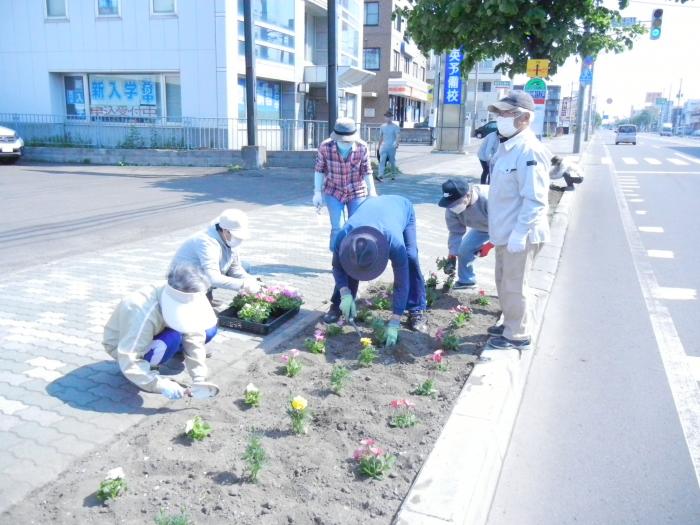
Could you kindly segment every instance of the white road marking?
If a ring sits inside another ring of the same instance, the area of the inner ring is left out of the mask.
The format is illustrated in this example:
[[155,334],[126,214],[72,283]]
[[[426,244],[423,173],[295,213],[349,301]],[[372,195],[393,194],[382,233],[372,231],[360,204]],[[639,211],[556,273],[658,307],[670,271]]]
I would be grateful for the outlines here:
[[648,175],[652,174],[675,175],[700,175],[700,171],[647,171],[629,170],[627,171],[619,171],[616,173],[629,174],[643,174]]
[[645,210],[637,210],[634,212],[638,215],[646,215],[647,213],[647,211]]
[[644,202],[644,199],[640,198],[632,198],[628,200],[633,203],[639,203]]
[[647,226],[640,226],[639,229],[640,232],[651,233],[664,233],[664,231],[663,227]]
[[644,158],[644,160],[648,163],[652,165],[660,165],[661,163],[661,161],[655,158]]
[[683,160],[674,158],[667,158],[668,161],[675,165],[682,166],[687,166],[689,163]]
[[[684,434],[696,477],[696,481],[700,487],[700,388],[688,365],[688,359],[677,332],[675,325],[668,309],[660,300],[654,297],[653,291],[659,288],[651,263],[645,256],[645,251],[639,232],[636,231],[633,217],[619,187],[615,183],[614,188],[622,221],[635,268],[647,309],[659,352]],[[604,146],[605,152],[609,154],[608,147]]]
[[637,159],[629,157],[623,157],[622,160],[625,164],[632,165],[637,165],[638,163]]
[[653,290],[654,297],[661,300],[697,300],[697,294],[695,289],[685,288],[663,287],[658,287]]
[[700,164],[700,159],[695,157],[694,157],[684,154],[676,152],[675,154],[680,157],[693,163]]
[[696,380],[696,381],[700,382],[700,357],[696,356],[688,356],[689,365],[691,369],[692,373]]
[[673,251],[668,250],[648,249],[647,252],[648,257],[656,258],[673,259],[674,255]]
[[601,160],[601,164],[605,165],[609,165],[611,164],[611,160],[610,157],[602,157]]

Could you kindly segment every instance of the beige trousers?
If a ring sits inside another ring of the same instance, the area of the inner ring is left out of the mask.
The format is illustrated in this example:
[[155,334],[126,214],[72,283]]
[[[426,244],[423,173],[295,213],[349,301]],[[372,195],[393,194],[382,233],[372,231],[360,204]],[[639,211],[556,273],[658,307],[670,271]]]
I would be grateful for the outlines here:
[[531,302],[529,298],[528,275],[532,266],[534,258],[539,251],[541,244],[532,244],[528,240],[525,251],[517,253],[508,252],[505,245],[496,247],[496,256],[495,277],[498,295],[503,314],[504,337],[513,340],[523,340],[531,337]]

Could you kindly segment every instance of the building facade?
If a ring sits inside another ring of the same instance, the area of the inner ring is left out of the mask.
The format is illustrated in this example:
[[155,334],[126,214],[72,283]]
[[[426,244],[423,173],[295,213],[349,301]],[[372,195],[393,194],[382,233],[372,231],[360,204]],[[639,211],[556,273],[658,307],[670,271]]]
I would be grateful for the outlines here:
[[[80,124],[119,122],[139,131],[139,126],[156,123],[176,129],[178,125],[194,125],[214,131],[203,146],[238,148],[245,139],[245,72],[242,0],[0,0],[0,8],[5,15],[0,20],[0,77],[12,80],[0,83],[0,114],[63,116],[83,134],[90,134],[89,126],[80,129]],[[253,9],[257,86],[256,111],[262,129],[259,143],[281,149],[298,148],[295,121],[327,119],[328,105],[325,92],[327,57],[327,5],[325,0],[253,0]],[[339,115],[360,119],[362,103],[362,83],[374,75],[361,69],[363,0],[337,0]],[[283,128],[294,128],[291,134],[282,132]]]
[[411,39],[406,36],[406,20],[398,16],[392,19],[392,15],[396,8],[410,7],[413,3],[408,0],[377,0],[364,2],[364,10],[363,65],[364,69],[375,73],[375,77],[363,84],[363,122],[379,124],[384,121],[383,115],[387,110],[392,112],[394,120],[404,127],[412,127],[426,121],[429,86],[427,79],[428,60],[418,49]]
[[470,71],[466,83],[465,104],[473,122],[473,127],[477,128],[493,119],[488,110],[488,107],[508,93],[513,88],[510,79],[499,71],[494,70],[500,59],[488,59],[480,62]]

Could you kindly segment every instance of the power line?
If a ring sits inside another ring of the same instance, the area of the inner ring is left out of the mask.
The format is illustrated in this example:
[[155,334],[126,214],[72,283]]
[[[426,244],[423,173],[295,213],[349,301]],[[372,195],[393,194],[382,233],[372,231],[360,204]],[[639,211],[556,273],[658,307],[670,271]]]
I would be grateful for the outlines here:
[[670,2],[658,2],[639,0],[630,0],[629,4],[639,4],[650,5],[655,7],[666,8],[679,8],[696,9],[700,9],[700,6],[696,5],[680,4],[682,3],[675,2],[671,4]]

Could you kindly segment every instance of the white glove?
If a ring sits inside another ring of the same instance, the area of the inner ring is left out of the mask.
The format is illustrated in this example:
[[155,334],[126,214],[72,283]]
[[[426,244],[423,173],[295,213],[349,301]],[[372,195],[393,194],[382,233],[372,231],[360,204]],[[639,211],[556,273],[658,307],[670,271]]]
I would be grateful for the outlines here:
[[243,279],[242,290],[250,294],[254,294],[259,292],[261,288],[261,283],[252,277],[247,277]]
[[185,390],[182,386],[175,382],[169,379],[164,379],[160,378],[159,383],[160,393],[165,397],[171,400],[175,400],[180,399],[184,396]]
[[507,247],[507,251],[510,253],[517,253],[522,252],[526,249],[527,233],[523,234],[513,231],[510,235],[508,240]]
[[313,200],[312,198],[313,205],[317,208],[321,208],[323,204],[323,195],[321,191],[314,191]]

